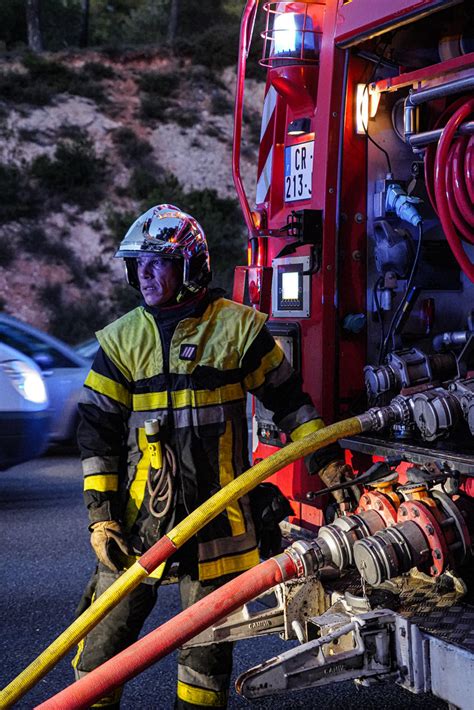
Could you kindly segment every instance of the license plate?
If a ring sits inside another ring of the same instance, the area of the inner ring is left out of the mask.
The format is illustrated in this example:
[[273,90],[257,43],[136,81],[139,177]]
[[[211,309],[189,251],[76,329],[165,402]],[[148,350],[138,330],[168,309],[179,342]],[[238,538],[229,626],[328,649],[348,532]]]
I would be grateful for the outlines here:
[[309,199],[311,194],[314,140],[303,143],[285,147],[285,202]]

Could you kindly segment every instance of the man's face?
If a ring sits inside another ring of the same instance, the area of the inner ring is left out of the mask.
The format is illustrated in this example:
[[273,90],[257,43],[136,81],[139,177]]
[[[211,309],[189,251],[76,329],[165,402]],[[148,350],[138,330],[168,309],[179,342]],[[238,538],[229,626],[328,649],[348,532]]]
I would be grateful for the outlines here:
[[173,303],[182,283],[182,269],[180,261],[173,259],[168,259],[153,255],[143,255],[137,259],[137,273],[141,292],[145,301],[148,306],[161,306]]

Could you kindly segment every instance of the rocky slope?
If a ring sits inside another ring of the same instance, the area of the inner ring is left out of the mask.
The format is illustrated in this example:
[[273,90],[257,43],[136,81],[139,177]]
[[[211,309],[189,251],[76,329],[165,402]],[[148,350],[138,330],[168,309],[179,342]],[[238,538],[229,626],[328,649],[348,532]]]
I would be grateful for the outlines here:
[[[175,187],[180,195],[214,189],[219,199],[235,198],[231,162],[235,68],[227,68],[219,76],[204,67],[150,53],[129,53],[112,59],[92,51],[42,58],[40,69],[26,71],[24,61],[4,62],[0,76],[0,179],[5,199],[0,226],[0,261],[1,305],[4,310],[73,341],[81,340],[126,305],[127,296],[123,297],[123,274],[121,262],[111,258],[122,230],[133,215],[141,212],[156,181],[165,200],[167,184]],[[242,171],[249,196],[254,195],[259,127],[263,85],[249,80],[246,94],[247,106]],[[66,67],[66,81],[54,83],[45,61]],[[54,95],[37,98],[33,91],[40,91],[44,81]],[[66,158],[61,162],[58,146],[66,146]],[[34,96],[34,103],[27,103],[29,90]],[[242,258],[244,262],[244,239],[242,235]],[[77,176],[81,190],[73,183]],[[206,215],[195,215],[205,222]]]

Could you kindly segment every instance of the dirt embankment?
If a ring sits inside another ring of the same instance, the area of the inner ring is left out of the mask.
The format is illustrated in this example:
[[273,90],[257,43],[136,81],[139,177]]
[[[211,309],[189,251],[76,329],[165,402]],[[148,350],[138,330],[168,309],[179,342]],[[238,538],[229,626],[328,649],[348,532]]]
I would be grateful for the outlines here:
[[[33,105],[17,99],[0,101],[0,171],[5,168],[3,179],[8,183],[13,165],[18,186],[16,195],[24,189],[24,202],[39,202],[31,211],[25,206],[0,221],[0,259],[1,305],[5,310],[46,330],[50,329],[55,305],[49,308],[45,293],[60,293],[63,308],[86,297],[107,306],[123,277],[122,265],[110,258],[118,235],[112,235],[114,218],[139,213],[143,200],[130,186],[138,165],[142,172],[176,177],[183,191],[213,189],[222,198],[235,198],[231,164],[235,68],[227,68],[218,76],[205,68],[181,61],[136,53],[120,59],[113,59],[92,52],[56,55],[45,58],[64,65],[78,77],[99,75],[100,95],[88,97],[61,90],[43,105]],[[54,168],[59,144],[78,138],[89,141],[92,155],[103,161],[104,177],[96,200],[77,199],[70,190],[62,200],[60,190],[54,195]],[[241,169],[250,200],[254,197],[261,107],[263,98],[263,85],[249,80],[246,91],[246,114]],[[139,159],[130,146],[127,154],[119,137],[123,128],[130,129],[144,155]],[[46,172],[49,194],[30,192]],[[3,71],[25,73],[21,63],[11,63]],[[162,92],[156,74],[165,76]],[[86,275],[85,280],[79,276],[82,270]]]

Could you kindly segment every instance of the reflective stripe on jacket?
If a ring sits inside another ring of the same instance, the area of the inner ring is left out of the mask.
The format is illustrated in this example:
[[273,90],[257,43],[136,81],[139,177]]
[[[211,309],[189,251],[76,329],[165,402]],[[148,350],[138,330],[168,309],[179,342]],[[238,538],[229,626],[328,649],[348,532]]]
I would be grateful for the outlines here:
[[[78,433],[83,461],[85,496],[92,522],[107,519],[120,519],[137,553],[146,550],[164,531],[154,529],[154,540],[149,537],[150,518],[146,485],[150,461],[144,429],[145,419],[158,418],[164,439],[176,453],[181,494],[185,509],[190,512],[249,467],[247,442],[246,395],[249,390],[260,398],[267,407],[277,412],[275,419],[284,420],[286,430],[292,431],[317,416],[308,397],[301,390],[295,374],[264,325],[266,316],[252,309],[222,298],[206,303],[204,311],[179,321],[172,335],[168,358],[164,357],[159,328],[153,314],[143,306],[133,310],[97,334],[101,349],[86,380],[80,407],[82,419]],[[246,570],[259,562],[248,496],[244,496],[226,509],[198,533],[199,578],[203,581]]]

